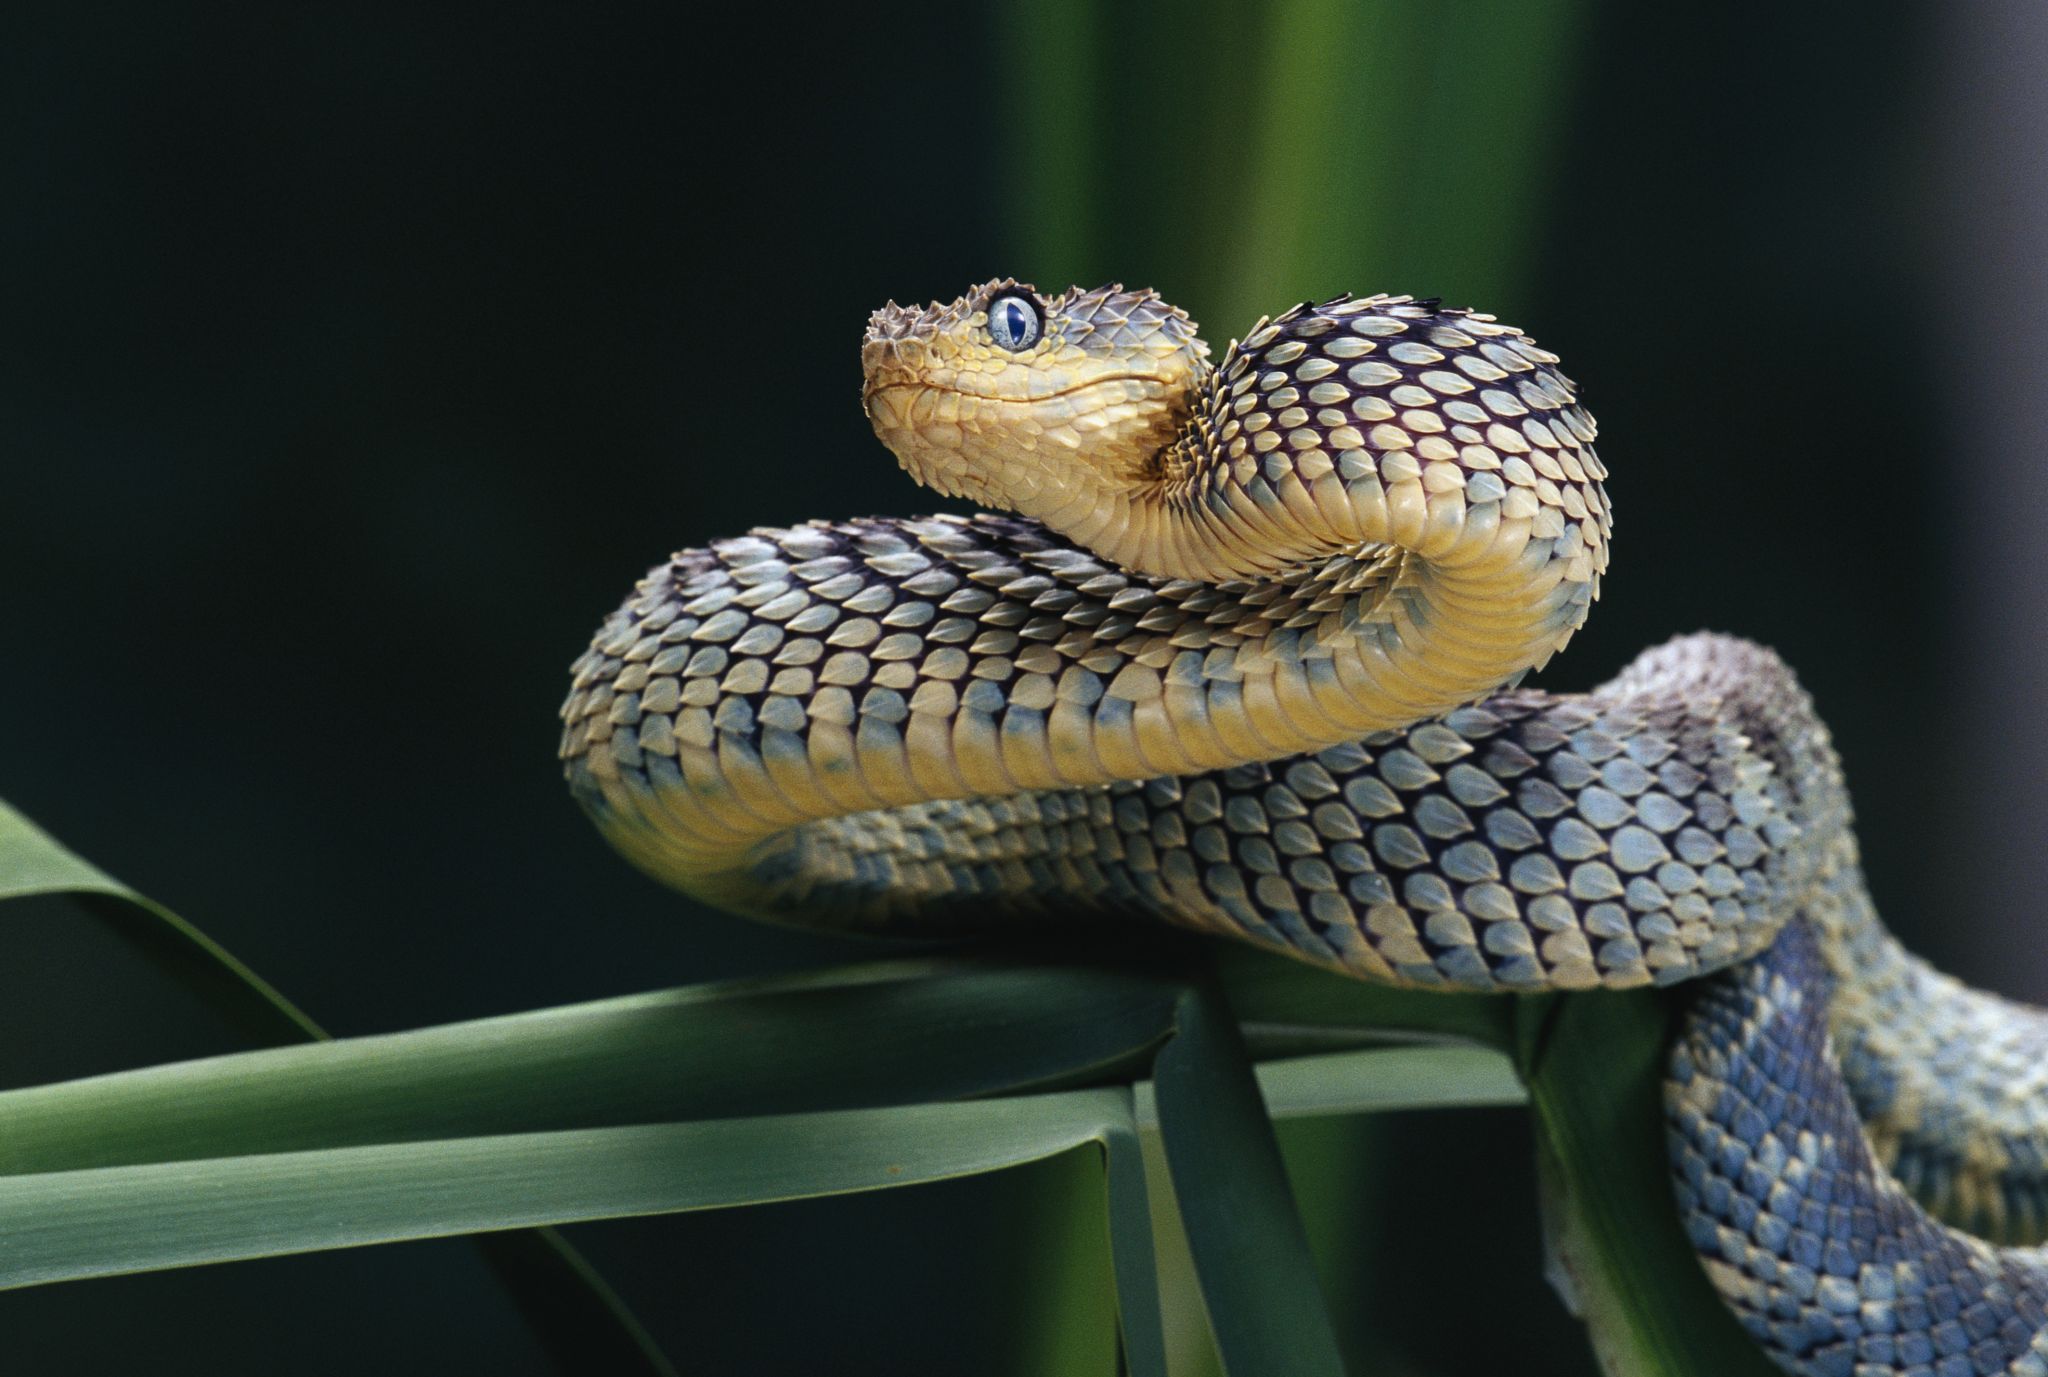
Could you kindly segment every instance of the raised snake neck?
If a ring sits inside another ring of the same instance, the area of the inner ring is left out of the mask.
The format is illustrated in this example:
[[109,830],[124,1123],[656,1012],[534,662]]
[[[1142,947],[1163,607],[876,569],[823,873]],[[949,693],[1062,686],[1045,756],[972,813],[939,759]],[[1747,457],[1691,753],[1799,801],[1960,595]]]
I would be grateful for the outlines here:
[[1903,952],[1878,923],[1863,887],[1838,760],[1803,690],[1771,652],[1726,637],[1690,637],[1649,653],[1592,695],[1506,689],[1569,640],[1596,596],[1611,524],[1590,423],[1552,357],[1492,318],[1400,298],[1338,299],[1260,322],[1212,368],[1190,321],[1152,294],[1113,287],[1052,297],[1000,280],[945,306],[877,311],[863,350],[869,417],[913,477],[1018,515],[819,523],[686,550],[650,573],[577,663],[561,751],[573,789],[612,843],[654,876],[733,910],[795,923],[910,933],[1077,912],[1132,912],[1249,940],[1365,979],[1473,991],[1665,984],[1723,970],[1682,1035],[1668,1098],[1681,1203],[1713,1280],[1774,1358],[1791,1372],[1921,1372],[1960,1352],[1973,1372],[2048,1373],[2048,1272],[2031,1251],[1997,1249],[1931,1220],[1869,1156],[1851,1098],[1881,1158],[1929,1209],[1988,1238],[2030,1242],[2048,1234],[2048,1031],[2034,1012],[1960,987]]

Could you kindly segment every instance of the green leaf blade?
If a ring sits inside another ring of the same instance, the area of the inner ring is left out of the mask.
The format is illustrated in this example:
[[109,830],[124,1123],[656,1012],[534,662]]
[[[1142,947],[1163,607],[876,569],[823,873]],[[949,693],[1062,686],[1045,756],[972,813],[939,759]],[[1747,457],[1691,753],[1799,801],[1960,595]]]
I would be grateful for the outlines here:
[[1160,1133],[1176,1199],[1214,1337],[1226,1370],[1241,1375],[1284,1372],[1300,1377],[1343,1377],[1343,1364],[1276,1139],[1238,1029],[1217,986],[1210,983],[1183,998],[1176,1036],[1161,1049],[1154,1066]]
[[281,1254],[873,1190],[982,1173],[1103,1142],[1115,1131],[1134,1136],[1127,1092],[1096,1090],[1002,1100],[426,1141],[0,1177],[0,1288]]
[[0,1093],[0,1171],[22,1173],[225,1155],[970,1098],[1103,1078],[1121,1067],[1134,1070],[1168,1032],[1175,987],[1146,976],[1107,971],[906,962],[849,968],[832,975],[673,990],[408,1032],[237,1054]]
[[[0,798],[0,900],[64,893],[257,1045],[274,1047],[329,1040],[325,1030],[242,961],[178,913],[130,888],[65,847],[6,801]],[[675,1369],[622,1300],[571,1244],[549,1228],[525,1237],[492,1237],[478,1241],[481,1253],[502,1280],[543,1347],[556,1354],[611,1355],[618,1370],[644,1370],[658,1377],[673,1377]],[[99,1136],[105,1125],[86,1122],[84,1138]]]
[[1554,1243],[1553,1268],[1560,1272],[1606,1371],[1631,1377],[1771,1377],[1776,1370],[1716,1296],[1683,1230],[1672,1198],[1660,1099],[1673,1002],[1669,992],[1644,990],[1566,995],[1528,1003],[1539,1017],[1525,1020],[1528,1077],[1539,1142],[1539,1170]]
[[317,1023],[229,951],[172,910],[135,891],[69,850],[10,804],[0,798],[0,900],[67,893],[151,961],[237,1027],[245,1036],[263,1045],[280,1045],[329,1036]]

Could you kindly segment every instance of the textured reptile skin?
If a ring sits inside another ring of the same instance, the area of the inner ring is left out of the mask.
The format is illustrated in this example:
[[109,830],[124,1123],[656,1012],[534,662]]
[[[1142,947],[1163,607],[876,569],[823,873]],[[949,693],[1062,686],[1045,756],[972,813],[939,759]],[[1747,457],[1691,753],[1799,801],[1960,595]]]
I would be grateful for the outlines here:
[[1728,637],[1688,637],[1648,654],[1592,695],[1554,695],[1509,688],[1567,641],[1596,597],[1611,527],[1591,423],[1550,355],[1490,318],[1399,298],[1339,299],[1263,321],[1213,369],[1190,321],[1151,294],[1108,288],[1050,298],[1003,280],[942,306],[878,311],[863,350],[869,417],[913,477],[1013,515],[824,522],[686,550],[650,573],[577,662],[561,751],[573,790],[615,846],[655,876],[734,910],[794,923],[903,932],[957,930],[1053,915],[1136,914],[1258,943],[1364,979],[1466,991],[1619,987],[1711,977],[1675,1057],[1669,1103],[1682,1207],[1716,1284],[1780,1363],[1795,1372],[2042,1372],[2041,1264],[1937,1224],[1875,1165],[1850,1101],[1884,1162],[1928,1209],[1994,1240],[2033,1241],[2048,1231],[2045,1026],[2033,1012],[1963,988],[1905,954],[1879,924],[1862,885],[1839,764],[1809,701],[1775,655]]

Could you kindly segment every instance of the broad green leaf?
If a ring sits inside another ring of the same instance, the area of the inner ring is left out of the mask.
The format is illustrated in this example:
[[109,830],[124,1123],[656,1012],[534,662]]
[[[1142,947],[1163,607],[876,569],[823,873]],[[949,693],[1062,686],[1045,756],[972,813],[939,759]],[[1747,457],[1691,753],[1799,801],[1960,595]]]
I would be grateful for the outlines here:
[[900,961],[775,980],[692,987],[407,1032],[236,1054],[0,1093],[0,1172],[19,1173],[248,1153],[964,1098],[1133,1073],[1168,1031],[1177,987],[1150,977],[1097,970]]
[[[927,1105],[426,1141],[0,1177],[0,1286],[16,1287],[60,1280],[384,1242],[860,1191],[986,1172],[1093,1144],[1136,1165],[1138,1146],[1128,1090],[1102,1089],[959,1104]],[[1130,1187],[1137,1175],[1111,1170],[1111,1193]]]
[[1240,1376],[1284,1372],[1294,1377],[1342,1377],[1343,1367],[1279,1149],[1243,1041],[1218,986],[1210,982],[1187,991],[1180,1004],[1174,1037],[1160,1049],[1153,1068],[1160,1137],[1212,1332],[1226,1370]]
[[[403,1033],[236,1054],[0,1094],[0,1192],[21,1185],[23,1218],[62,1180],[126,1181],[80,1169],[175,1164],[229,1156],[271,1162],[373,1146],[385,1151],[352,1158],[353,1191],[401,1191],[411,1167],[400,1148],[412,1142],[430,1153],[458,1153],[460,1139],[488,1143],[558,1131],[707,1117],[783,1105],[976,1096],[1122,1069],[1157,1045],[1172,1018],[1197,1045],[1206,1025],[1179,1005],[1186,987],[1148,973],[916,960],[670,991]],[[1452,1103],[1515,1103],[1521,1093],[1503,1056],[1477,1047],[1371,1048],[1283,1060],[1257,1068],[1258,1086],[1274,1115],[1308,1115]],[[1137,1153],[1111,1149],[1111,1226],[1128,1360],[1134,1372],[1163,1372],[1147,1209]],[[800,1155],[783,1161],[769,1195],[704,1198],[699,1205],[903,1184],[930,1174],[879,1175],[864,1186],[836,1178],[829,1158],[806,1178]],[[930,1105],[873,1110],[864,1126],[918,1144]],[[1016,1099],[949,1106],[963,1136],[984,1112],[992,1135],[1007,1132]],[[73,1212],[54,1230],[92,1233],[92,1218]],[[102,1256],[101,1271],[151,1264],[145,1258]],[[1138,1091],[1146,1119],[1155,1121],[1153,1087]],[[342,1246],[303,1239],[292,1247]]]
[[[854,967],[782,981],[693,987],[419,1030],[221,1056],[0,1093],[0,1173],[17,1174],[197,1158],[868,1104],[944,1100],[1007,1092],[1098,1071],[1157,1045],[1173,989],[1113,972],[906,965]],[[1259,1089],[1273,1117],[1296,1117],[1392,1109],[1521,1103],[1525,1096],[1505,1056],[1474,1046],[1365,1048],[1271,1061],[1256,1068]],[[1152,1087],[1137,1087],[1141,1122],[1157,1124]],[[741,1029],[754,1033],[745,1053],[733,1054]]]
[[[104,1166],[353,1147],[688,1118],[783,1100],[824,1101],[856,1094],[974,1094],[1096,1069],[1154,1045],[1176,989],[1153,978],[1077,968],[1016,969],[959,963],[910,962],[857,967],[784,979],[692,988],[396,1034],[237,1054],[0,1094],[0,1166],[20,1177]],[[1401,1047],[1296,1057],[1257,1068],[1261,1092],[1275,1115],[1312,1115],[1428,1105],[1517,1102],[1521,1093],[1504,1058],[1476,1047]],[[1151,1287],[1150,1232],[1136,1157],[1112,1153],[1111,1224],[1132,1370],[1160,1370],[1157,1309],[1130,1299]],[[923,1110],[912,1104],[899,1110],[905,1135],[918,1133]],[[1150,1085],[1139,1088],[1146,1119],[1155,1119]],[[986,1101],[999,1122],[1008,1101]],[[751,1054],[725,1055],[739,1041]]]
[[[1163,1037],[1177,988],[1148,977],[1079,968],[1024,969],[916,962],[856,967],[784,980],[692,987],[413,1031],[203,1059],[0,1093],[0,1172],[20,1173],[212,1156],[989,1095],[1114,1071],[1150,1051]],[[1476,1047],[1403,1047],[1352,1051],[1270,1062],[1257,1069],[1261,1089],[1274,1115],[1306,1115],[1431,1106],[1519,1103],[1523,1096],[1504,1057]],[[1149,1087],[1141,1094],[1141,1113],[1153,1114]]]
[[[57,842],[6,801],[0,799],[0,899],[67,894],[250,1039],[265,1046],[327,1039],[326,1031],[255,972],[177,913],[119,882]],[[478,1241],[481,1252],[529,1322],[538,1341],[565,1368],[600,1362],[621,1371],[644,1370],[666,1377],[675,1371],[619,1296],[572,1246],[550,1229],[525,1236],[500,1236]],[[90,1121],[73,1126],[87,1138],[111,1126]]]

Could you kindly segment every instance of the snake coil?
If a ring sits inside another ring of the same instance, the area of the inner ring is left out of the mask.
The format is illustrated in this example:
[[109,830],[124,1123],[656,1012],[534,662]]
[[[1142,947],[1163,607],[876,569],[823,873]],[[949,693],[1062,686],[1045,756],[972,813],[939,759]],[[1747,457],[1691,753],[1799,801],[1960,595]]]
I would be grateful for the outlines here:
[[1371,981],[1476,991],[1619,987],[1707,978],[1673,1054],[1666,1096],[1678,1200],[1709,1277],[1780,1366],[1800,1374],[2048,1375],[2048,1264],[2029,1245],[2048,1235],[2048,1027],[2036,1012],[1964,988],[1905,953],[1879,923],[1863,885],[1839,762],[1806,694],[1771,652],[1725,636],[1689,636],[1648,653],[1594,693],[1562,696],[1513,687],[1568,641],[1596,598],[1612,530],[1592,423],[1551,355],[1491,317],[1400,297],[1340,298],[1262,320],[1214,366],[1191,321],[1151,293],[1114,286],[1053,296],[1002,279],[942,306],[878,310],[863,345],[866,407],[877,433],[918,481],[1008,515],[818,522],[688,549],[649,573],[576,663],[561,751],[573,791],[618,850],[657,878],[737,912],[803,924],[915,933],[1078,913],[1132,913],[1239,938]]

